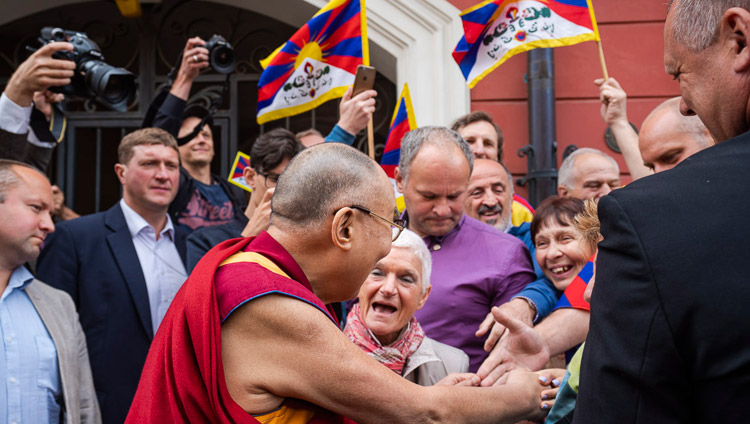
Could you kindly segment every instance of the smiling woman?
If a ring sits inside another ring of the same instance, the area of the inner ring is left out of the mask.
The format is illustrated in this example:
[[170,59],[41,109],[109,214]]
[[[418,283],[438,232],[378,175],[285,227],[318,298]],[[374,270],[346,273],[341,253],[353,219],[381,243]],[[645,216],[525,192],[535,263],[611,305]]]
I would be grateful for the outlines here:
[[[468,357],[464,352],[426,337],[414,314],[426,301],[430,293],[431,256],[421,238],[411,231],[404,229],[398,239],[394,241],[390,253],[377,263],[360,290],[359,303],[354,306],[347,318],[346,335],[371,356],[398,374],[417,384],[424,385],[470,383],[474,374],[466,374],[469,367]],[[465,373],[449,376],[452,373]]]

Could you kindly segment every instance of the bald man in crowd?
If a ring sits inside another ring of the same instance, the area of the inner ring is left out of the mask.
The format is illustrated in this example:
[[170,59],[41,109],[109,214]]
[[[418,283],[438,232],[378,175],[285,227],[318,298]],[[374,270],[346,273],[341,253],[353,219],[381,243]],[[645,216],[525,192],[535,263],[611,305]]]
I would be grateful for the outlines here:
[[627,95],[616,79],[610,78],[605,81],[601,78],[594,83],[600,86],[600,95],[602,102],[602,117],[615,136],[631,175],[635,180],[654,173],[669,170],[693,154],[714,144],[714,140],[698,116],[683,116],[679,110],[681,97],[671,98],[658,105],[644,120],[639,134],[630,126],[627,114]]
[[582,200],[589,199],[598,199],[621,186],[619,167],[614,158],[599,150],[591,148],[582,148],[575,151],[565,158],[560,167],[558,175],[558,195],[574,197]]

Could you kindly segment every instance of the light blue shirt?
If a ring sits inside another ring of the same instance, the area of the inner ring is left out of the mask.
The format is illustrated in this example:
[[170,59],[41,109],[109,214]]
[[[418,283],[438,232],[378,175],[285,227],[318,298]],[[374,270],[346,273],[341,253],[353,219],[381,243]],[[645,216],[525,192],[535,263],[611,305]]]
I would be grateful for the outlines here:
[[166,213],[167,222],[164,228],[159,234],[159,238],[157,241],[155,229],[121,198],[120,205],[131,235],[146,283],[151,315],[153,333],[155,334],[173,299],[187,277],[187,272],[174,242],[174,227],[170,218]]
[[36,423],[59,423],[61,419],[62,392],[60,382],[56,347],[45,326],[24,289],[33,281],[33,275],[22,266],[15,269],[11,275],[8,285],[0,298],[0,327],[3,347],[0,351],[0,416],[9,424]]

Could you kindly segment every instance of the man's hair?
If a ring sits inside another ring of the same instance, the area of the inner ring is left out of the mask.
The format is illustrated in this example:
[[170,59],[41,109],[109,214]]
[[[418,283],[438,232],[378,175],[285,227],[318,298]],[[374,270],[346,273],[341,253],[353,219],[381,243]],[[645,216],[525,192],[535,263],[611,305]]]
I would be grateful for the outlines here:
[[309,128],[311,129],[304,130],[297,133],[294,135],[299,139],[310,135],[314,135],[322,137],[324,136],[317,130],[313,128]]
[[618,174],[619,174],[619,167],[615,159],[600,150],[592,148],[581,148],[576,150],[564,159],[564,160],[560,167],[558,174],[558,184],[570,188],[575,187],[575,178],[574,165],[577,157],[586,154],[593,154],[598,155],[607,159],[613,164]]
[[549,225],[553,221],[562,226],[574,226],[576,216],[584,212],[585,208],[584,201],[576,198],[570,197],[554,196],[546,199],[537,207],[532,221],[530,227],[530,233],[532,242],[536,247],[536,242],[535,237],[541,230]]
[[498,143],[498,155],[497,160],[502,162],[503,158],[503,152],[504,138],[503,133],[499,126],[497,125],[489,114],[483,111],[476,111],[460,117],[454,121],[451,127],[452,130],[456,131],[473,123],[483,121],[492,125],[496,132]]
[[118,159],[120,164],[127,164],[134,155],[134,147],[141,145],[161,145],[173,148],[179,154],[179,149],[175,138],[165,130],[158,128],[145,128],[134,131],[125,136],[121,141],[118,147]]
[[271,203],[271,222],[274,226],[281,220],[303,227],[319,225],[339,208],[356,205],[372,208],[372,201],[380,189],[376,181],[382,172],[378,164],[366,155],[351,147],[340,143],[324,143],[303,150],[293,158],[279,179]]
[[266,172],[277,167],[286,158],[290,160],[304,148],[295,135],[289,131],[283,128],[276,128],[259,136],[254,143],[250,151],[250,166],[257,171]]
[[723,15],[730,7],[740,7],[750,11],[750,0],[681,0],[675,5],[673,0],[668,5],[673,16],[670,28],[673,38],[678,42],[694,52],[702,51],[712,45],[718,38],[720,22]]
[[31,169],[37,172],[41,175],[45,175],[36,168],[25,163],[7,159],[0,159],[0,203],[4,202],[7,191],[15,187],[20,182],[19,176],[13,168],[16,167],[23,167]]
[[403,138],[401,144],[401,149],[398,168],[404,179],[404,184],[406,184],[413,160],[424,145],[433,145],[443,148],[454,146],[458,148],[466,158],[470,168],[470,172],[473,171],[473,155],[467,142],[454,130],[438,126],[426,126],[408,132]]
[[[420,262],[422,266],[421,274],[422,282],[422,294],[424,294],[426,290],[430,285],[431,268],[432,264],[430,252],[427,248],[425,243],[417,234],[410,230],[404,229],[396,240],[393,242],[392,247],[396,247],[408,249]],[[394,231],[398,231],[396,228]]]

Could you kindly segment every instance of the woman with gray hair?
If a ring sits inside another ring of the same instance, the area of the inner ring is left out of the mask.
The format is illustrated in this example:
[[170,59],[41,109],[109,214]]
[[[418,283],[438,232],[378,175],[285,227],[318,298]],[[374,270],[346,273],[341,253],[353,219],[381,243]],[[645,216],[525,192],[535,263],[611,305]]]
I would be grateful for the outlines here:
[[469,372],[469,358],[463,351],[428,338],[413,315],[424,305],[430,293],[431,256],[422,239],[416,233],[405,229],[392,245],[390,253],[378,262],[360,289],[359,301],[348,314],[345,334],[371,356],[398,374],[411,381],[424,386],[444,384],[478,385],[480,379]]

